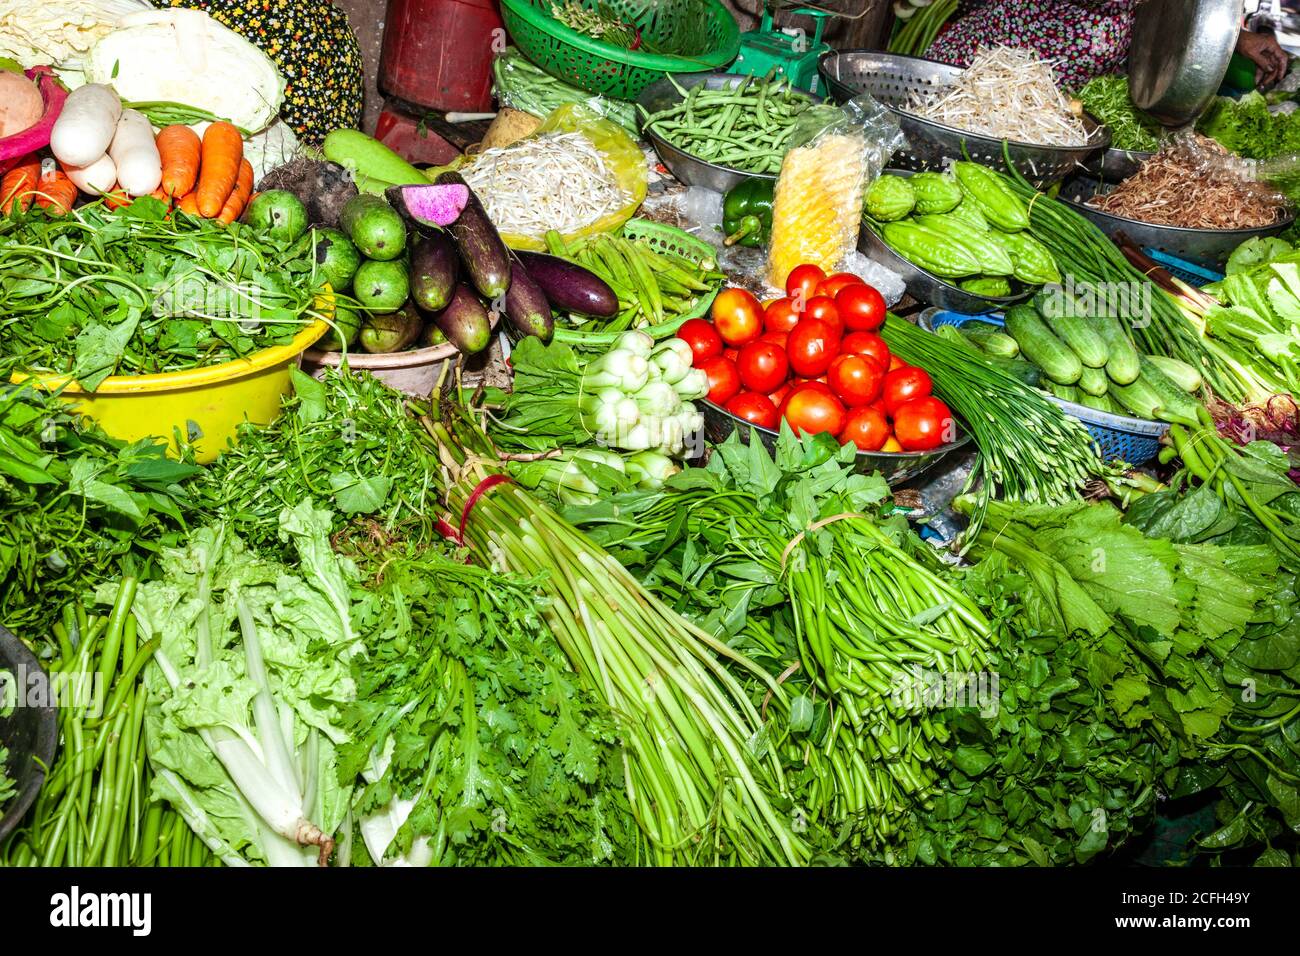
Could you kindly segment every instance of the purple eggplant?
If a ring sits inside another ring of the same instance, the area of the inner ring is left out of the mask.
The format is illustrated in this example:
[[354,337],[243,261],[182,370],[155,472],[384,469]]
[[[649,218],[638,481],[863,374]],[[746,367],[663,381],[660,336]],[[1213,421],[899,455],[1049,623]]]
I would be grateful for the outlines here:
[[523,336],[534,335],[546,343],[552,337],[554,326],[552,311],[546,295],[525,269],[516,264],[511,271],[512,279],[504,301],[504,311],[511,324]]
[[505,294],[510,284],[510,259],[505,245],[478,198],[458,173],[448,171],[437,175],[436,182],[441,185],[454,184],[465,186],[468,191],[465,207],[455,221],[447,227],[457,247],[469,277],[480,294],[490,301]]
[[604,318],[613,317],[620,310],[617,295],[603,279],[578,264],[549,254],[520,251],[517,255],[524,268],[544,293],[553,308],[563,311]]
[[433,321],[451,343],[464,354],[474,354],[486,348],[491,341],[491,327],[487,310],[470,285],[462,281],[457,283],[450,301],[445,308],[433,315]]
[[412,251],[410,265],[410,296],[419,307],[428,311],[442,310],[451,300],[459,274],[459,261],[454,244],[444,233],[439,232],[419,238]]

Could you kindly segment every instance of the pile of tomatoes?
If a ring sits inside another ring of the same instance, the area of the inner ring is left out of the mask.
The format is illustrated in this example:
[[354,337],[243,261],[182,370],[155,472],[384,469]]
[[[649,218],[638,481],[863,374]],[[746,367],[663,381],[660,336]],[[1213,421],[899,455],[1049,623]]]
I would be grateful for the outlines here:
[[710,388],[708,400],[751,424],[775,430],[783,417],[796,434],[829,433],[863,451],[926,451],[956,439],[956,429],[949,407],[931,394],[931,378],[924,369],[908,365],[892,354],[877,331],[885,321],[886,307],[879,291],[849,273],[826,274],[815,265],[805,264],[794,269],[787,280],[786,296],[763,304],[747,291],[733,287],[720,292],[712,305],[711,320],[691,319],[677,333],[692,349],[694,366],[707,372]]

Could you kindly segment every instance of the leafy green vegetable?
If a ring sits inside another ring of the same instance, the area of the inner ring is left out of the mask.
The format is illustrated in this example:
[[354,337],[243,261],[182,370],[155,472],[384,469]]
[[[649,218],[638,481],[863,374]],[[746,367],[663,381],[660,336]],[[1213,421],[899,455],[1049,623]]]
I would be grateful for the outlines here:
[[289,341],[319,314],[312,308],[318,281],[310,233],[289,249],[280,249],[244,224],[225,225],[184,215],[166,219],[163,204],[147,197],[115,212],[95,203],[65,217],[52,216],[39,207],[0,219],[0,270],[7,278],[0,290],[0,369],[11,371],[69,374],[90,391],[114,374],[141,375],[209,366]]
[[141,441],[129,446],[105,437],[92,422],[72,416],[61,402],[27,386],[0,392],[0,623],[30,642],[45,640],[62,607],[103,581],[115,577],[139,561],[147,561],[158,548],[160,538],[183,524],[183,512],[191,502],[185,486],[200,470],[197,466],[167,459],[164,445]]
[[352,738],[339,751],[343,782],[365,778],[353,808],[371,858],[421,865],[635,864],[639,834],[623,789],[623,767],[614,718],[574,676],[536,609],[533,582],[514,579],[429,551],[395,556],[386,563],[373,619],[362,619],[368,653],[352,660],[358,699],[347,707],[343,721]]
[[1111,131],[1110,147],[1121,150],[1155,151],[1160,148],[1160,124],[1134,106],[1131,100],[1127,76],[1097,76],[1083,86],[1077,94],[1085,109]]
[[[1294,745],[1300,729],[1300,619],[1294,574],[1285,570],[1272,544],[1226,545],[1190,542],[1219,532],[1221,512],[1204,494],[1174,509],[1147,505],[1131,517],[1143,527],[1171,532],[1176,538],[1135,537],[1136,524],[1123,525],[1120,513],[1106,504],[1075,504],[1053,509],[993,505],[976,549],[985,577],[1021,575],[1042,606],[1054,607],[1051,619],[1032,614],[1033,604],[1025,600],[1026,624],[1063,639],[1104,641],[1112,647],[1107,664],[1095,656],[1088,666],[1105,679],[1094,683],[1109,705],[1111,726],[1150,731],[1175,742],[1183,762],[1176,775],[1166,775],[1175,795],[1186,795],[1216,784],[1242,822],[1214,835],[1208,848],[1222,849],[1282,827],[1300,832],[1300,809],[1294,801],[1294,785],[1300,781],[1300,753]],[[1177,597],[1174,626],[1170,627],[1168,603],[1123,600],[1122,591],[1135,585],[1131,573],[1144,551],[1153,574],[1169,574],[1170,594]],[[1045,591],[1039,584],[1042,567],[1078,586],[1072,590]],[[1067,630],[1057,622],[1080,618],[1080,610],[1097,625],[1091,632]]]
[[1235,99],[1217,96],[1197,121],[1197,131],[1214,139],[1230,151],[1249,159],[1263,160],[1287,153],[1300,152],[1300,121],[1291,113],[1269,113],[1267,99],[1256,90]]
[[155,768],[154,793],[177,809],[193,829],[227,864],[309,865],[328,860],[350,802],[351,786],[339,780],[336,749],[348,738],[341,725],[341,709],[356,697],[349,659],[362,648],[352,625],[355,567],[334,555],[328,540],[331,517],[306,501],[280,514],[280,528],[298,553],[296,569],[258,558],[233,533],[216,525],[196,530],[181,549],[169,550],[162,558],[162,577],[141,585],[133,606],[142,636],[161,643],[144,676],[150,699],[146,718],[149,757]]

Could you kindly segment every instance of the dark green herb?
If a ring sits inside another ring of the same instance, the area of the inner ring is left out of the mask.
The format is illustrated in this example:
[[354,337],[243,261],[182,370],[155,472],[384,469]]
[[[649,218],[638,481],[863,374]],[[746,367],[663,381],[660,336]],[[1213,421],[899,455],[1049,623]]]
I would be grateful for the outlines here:
[[153,374],[212,365],[289,341],[320,314],[312,307],[317,280],[310,233],[289,249],[279,248],[241,223],[228,226],[183,215],[167,218],[162,204],[147,197],[115,212],[95,204],[58,218],[35,206],[26,213],[0,219],[0,270],[7,278],[0,290],[0,371],[66,373],[92,391],[108,376]]

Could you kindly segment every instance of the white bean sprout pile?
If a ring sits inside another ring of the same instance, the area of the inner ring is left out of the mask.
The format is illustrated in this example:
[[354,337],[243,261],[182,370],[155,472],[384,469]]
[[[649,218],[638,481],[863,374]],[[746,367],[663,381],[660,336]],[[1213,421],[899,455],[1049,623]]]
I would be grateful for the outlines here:
[[461,174],[483,203],[489,217],[501,232],[539,238],[552,229],[564,234],[580,230],[627,204],[631,199],[604,162],[604,158],[587,137],[579,132],[546,134],[482,152]]
[[995,138],[1046,146],[1086,146],[1089,138],[1078,115],[1072,110],[1070,100],[1062,94],[1055,83],[1051,63],[1039,59],[1030,51],[1006,47],[981,50],[953,84],[937,90],[913,94],[905,109],[916,116],[952,127]]

